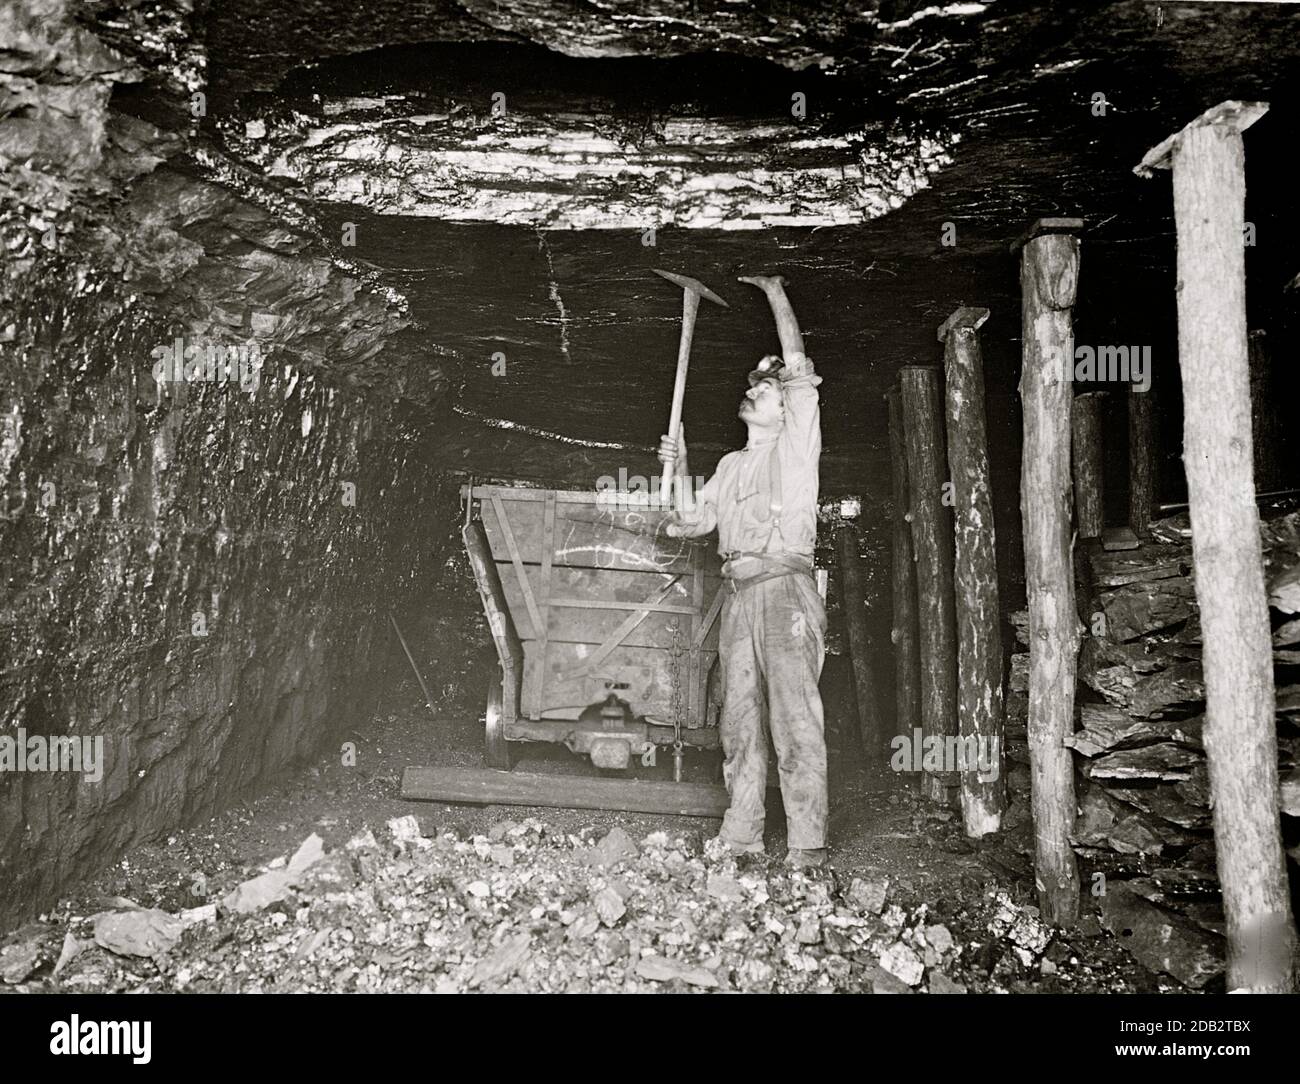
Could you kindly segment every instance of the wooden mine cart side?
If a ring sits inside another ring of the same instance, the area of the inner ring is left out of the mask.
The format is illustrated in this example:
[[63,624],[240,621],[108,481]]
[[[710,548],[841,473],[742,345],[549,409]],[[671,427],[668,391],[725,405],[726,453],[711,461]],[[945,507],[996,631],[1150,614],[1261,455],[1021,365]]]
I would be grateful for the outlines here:
[[[494,767],[509,767],[509,741],[555,741],[588,752],[573,742],[580,714],[612,693],[630,705],[636,730],[651,744],[671,745],[677,718],[684,744],[716,748],[716,705],[710,699],[710,673],[716,658],[723,585],[715,540],[671,539],[666,532],[667,511],[627,506],[616,493],[559,491],[483,485],[462,488],[461,496],[471,502],[463,536],[501,666],[489,692],[485,738],[487,762]],[[645,725],[646,716],[666,725]]]

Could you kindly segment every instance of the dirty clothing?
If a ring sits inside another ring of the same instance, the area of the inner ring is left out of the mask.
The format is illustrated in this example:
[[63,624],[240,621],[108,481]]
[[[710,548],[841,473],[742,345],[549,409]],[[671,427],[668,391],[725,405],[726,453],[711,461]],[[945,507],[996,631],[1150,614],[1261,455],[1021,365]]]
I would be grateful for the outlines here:
[[812,577],[821,441],[817,385],[821,382],[805,358],[781,373],[786,415],[780,435],[723,457],[714,476],[700,490],[694,516],[685,518],[682,534],[697,537],[717,528],[725,577],[719,648],[723,703],[720,725],[725,780],[731,801],[720,832],[725,840],[741,845],[762,842],[767,774],[767,734],[776,752],[790,848],[813,850],[826,847],[827,790],[823,708],[818,687],[824,657],[825,611]]
[[785,405],[785,422],[779,435],[766,441],[752,443],[744,449],[723,456],[713,477],[699,490],[694,518],[688,519],[681,533],[696,538],[718,529],[720,554],[727,559],[734,553],[764,552],[805,555],[811,561],[815,544],[821,438],[817,386],[822,380],[812,371],[812,363],[806,360],[785,370],[781,381]]
[[744,587],[724,600],[719,644],[723,702],[719,732],[725,756],[723,771],[730,801],[720,834],[736,844],[760,843],[763,837],[769,731],[777,757],[780,786],[787,817],[788,846],[802,850],[826,847],[827,771],[823,708],[818,686],[824,657],[825,611],[810,574],[787,574]]

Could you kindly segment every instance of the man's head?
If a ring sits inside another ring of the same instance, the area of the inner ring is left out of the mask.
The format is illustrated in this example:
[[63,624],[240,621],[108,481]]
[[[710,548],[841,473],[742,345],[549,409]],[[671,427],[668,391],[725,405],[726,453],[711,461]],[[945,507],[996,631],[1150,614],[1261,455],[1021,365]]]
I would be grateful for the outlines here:
[[751,434],[779,430],[784,422],[784,392],[779,376],[782,364],[781,358],[769,356],[760,361],[758,367],[749,374],[749,388],[740,404],[739,416],[750,429]]

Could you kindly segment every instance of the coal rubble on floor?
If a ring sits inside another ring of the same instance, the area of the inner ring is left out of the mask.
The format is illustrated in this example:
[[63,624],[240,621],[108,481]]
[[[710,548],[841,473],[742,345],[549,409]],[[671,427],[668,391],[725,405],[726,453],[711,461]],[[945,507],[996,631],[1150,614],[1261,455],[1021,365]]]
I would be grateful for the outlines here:
[[1048,981],[1055,987],[1132,989],[1131,968],[1105,936],[1065,936],[999,888],[958,905],[918,903],[877,871],[791,872],[768,860],[747,855],[738,861],[709,844],[656,832],[637,842],[618,827],[603,835],[557,833],[535,819],[496,822],[487,833],[463,838],[450,830],[428,835],[410,814],[361,833],[327,853],[316,835],[202,906],[174,914],[113,898],[99,914],[50,916],[15,933],[0,952],[0,976],[10,989],[76,991],[621,991],[682,990],[920,992],[1006,991]]

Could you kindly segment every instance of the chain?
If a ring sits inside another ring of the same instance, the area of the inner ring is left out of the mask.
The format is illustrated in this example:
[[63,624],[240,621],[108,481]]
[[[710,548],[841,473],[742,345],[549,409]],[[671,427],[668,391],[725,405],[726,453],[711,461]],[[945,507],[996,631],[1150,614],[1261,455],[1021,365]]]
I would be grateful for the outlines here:
[[673,638],[670,653],[672,657],[671,677],[672,683],[672,706],[674,730],[674,751],[679,754],[683,746],[681,738],[682,720],[682,689],[681,670],[685,653],[683,634],[679,623],[674,623],[671,627]]

